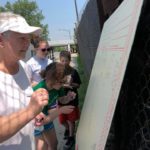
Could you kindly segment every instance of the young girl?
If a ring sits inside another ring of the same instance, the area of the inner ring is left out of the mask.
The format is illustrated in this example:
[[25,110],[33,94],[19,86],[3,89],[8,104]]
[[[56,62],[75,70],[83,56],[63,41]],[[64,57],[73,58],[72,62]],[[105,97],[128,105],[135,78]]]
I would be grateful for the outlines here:
[[42,129],[35,128],[34,134],[35,134],[36,145],[36,149],[39,150],[57,150],[57,140],[55,131],[54,126],[52,120],[56,118],[59,115],[63,113],[66,114],[72,112],[73,108],[72,106],[66,106],[59,108],[52,109],[54,108],[52,107],[56,104],[56,100],[57,100],[64,104],[74,99],[76,94],[72,92],[69,92],[65,97],[64,89],[63,91],[62,85],[64,82],[64,69],[65,69],[63,65],[59,63],[54,62],[47,66],[45,70],[41,72],[41,76],[45,79],[38,84],[34,87],[34,90],[36,90],[40,88],[44,88],[48,91],[49,95],[49,101],[47,106],[43,109],[42,113],[41,113],[36,117],[35,122],[35,126],[42,126]]
[[76,98],[69,102],[66,102],[66,104],[62,104],[60,101],[59,104],[60,106],[69,105],[70,105],[74,106],[74,110],[71,113],[67,114],[61,114],[59,115],[59,119],[60,123],[64,125],[66,129],[64,134],[64,138],[67,139],[65,146],[65,147],[69,148],[73,147],[72,146],[75,142],[74,133],[75,135],[75,121],[77,121],[78,120],[80,115],[79,116],[78,99],[78,94],[77,89],[80,87],[81,81],[78,73],[77,70],[70,66],[71,56],[70,52],[66,51],[61,51],[60,54],[60,62],[64,65],[66,69],[67,81],[63,86],[64,86],[65,93],[68,94],[68,92],[72,91],[76,93]]

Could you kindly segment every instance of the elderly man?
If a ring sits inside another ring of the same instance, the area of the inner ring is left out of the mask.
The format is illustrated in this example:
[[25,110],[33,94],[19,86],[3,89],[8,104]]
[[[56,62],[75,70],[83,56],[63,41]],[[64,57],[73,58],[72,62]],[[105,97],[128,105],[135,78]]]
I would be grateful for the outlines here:
[[34,150],[34,145],[33,126],[32,119],[38,114],[39,114],[44,106],[47,105],[48,99],[47,91],[43,89],[39,89],[39,90],[33,93],[30,85],[29,80],[26,69],[26,65],[20,60],[24,58],[27,50],[30,43],[30,34],[41,34],[41,28],[37,27],[30,26],[22,16],[8,12],[4,13],[0,13],[0,150]]

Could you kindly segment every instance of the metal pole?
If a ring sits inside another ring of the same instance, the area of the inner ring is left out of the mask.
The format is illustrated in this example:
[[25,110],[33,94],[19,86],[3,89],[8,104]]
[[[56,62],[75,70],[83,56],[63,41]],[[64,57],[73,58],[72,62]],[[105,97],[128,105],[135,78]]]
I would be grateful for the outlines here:
[[79,23],[79,18],[78,11],[77,4],[76,0],[74,0],[75,7],[76,13],[77,23]]

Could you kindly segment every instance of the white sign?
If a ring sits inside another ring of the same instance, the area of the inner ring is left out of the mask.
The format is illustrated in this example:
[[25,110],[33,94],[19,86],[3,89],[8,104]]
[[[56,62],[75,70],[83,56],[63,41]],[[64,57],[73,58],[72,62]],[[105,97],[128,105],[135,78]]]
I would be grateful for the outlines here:
[[104,26],[101,36],[100,42],[95,59],[95,60],[85,100],[83,107],[79,124],[77,131],[76,142],[76,150],[104,150],[111,123],[116,105],[120,90],[128,60],[132,46],[137,26],[143,2],[143,0],[124,0],[117,10],[114,13],[107,21]]

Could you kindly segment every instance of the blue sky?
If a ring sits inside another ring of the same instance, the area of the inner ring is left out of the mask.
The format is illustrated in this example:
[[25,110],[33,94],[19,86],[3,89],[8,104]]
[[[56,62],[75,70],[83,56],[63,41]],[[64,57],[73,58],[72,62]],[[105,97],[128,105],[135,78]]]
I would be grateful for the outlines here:
[[[43,24],[48,24],[49,28],[49,38],[52,40],[61,40],[68,39],[70,38],[69,33],[70,33],[72,39],[73,37],[73,31],[75,26],[76,20],[76,14],[75,9],[74,0],[33,0],[36,1],[40,10],[42,10],[42,12],[45,17],[44,21],[43,19]],[[87,1],[88,0],[76,0],[79,14],[80,15]],[[0,0],[0,5],[4,6],[7,1],[8,0]],[[9,0],[10,3],[12,3],[17,0]]]

